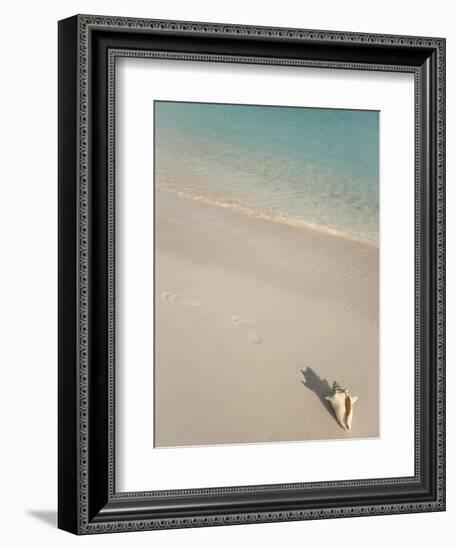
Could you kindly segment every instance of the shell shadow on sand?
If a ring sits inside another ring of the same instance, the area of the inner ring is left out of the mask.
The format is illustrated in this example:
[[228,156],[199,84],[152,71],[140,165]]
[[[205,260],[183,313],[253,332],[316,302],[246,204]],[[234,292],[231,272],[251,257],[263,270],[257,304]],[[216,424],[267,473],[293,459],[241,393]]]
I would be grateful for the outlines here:
[[322,404],[335,421],[338,422],[333,409],[326,397],[332,393],[332,388],[329,383],[325,378],[321,378],[316,374],[314,370],[307,366],[306,370],[301,369],[301,372],[304,378],[305,379],[301,381],[304,386],[315,393],[320,400]]

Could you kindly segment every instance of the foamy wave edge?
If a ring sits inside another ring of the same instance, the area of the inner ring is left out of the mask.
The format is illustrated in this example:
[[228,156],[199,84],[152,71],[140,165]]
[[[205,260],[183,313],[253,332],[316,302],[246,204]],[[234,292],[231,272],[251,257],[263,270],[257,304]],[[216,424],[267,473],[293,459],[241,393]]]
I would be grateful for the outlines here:
[[257,210],[243,206],[234,201],[225,201],[221,199],[215,199],[202,195],[198,195],[185,191],[172,189],[156,185],[157,190],[164,192],[175,194],[181,197],[205,204],[230,210],[255,218],[303,229],[310,230],[356,242],[362,244],[371,246],[375,248],[379,248],[379,243],[370,239],[364,238],[360,236],[344,232],[331,228],[310,222],[305,222],[296,220],[277,214]]

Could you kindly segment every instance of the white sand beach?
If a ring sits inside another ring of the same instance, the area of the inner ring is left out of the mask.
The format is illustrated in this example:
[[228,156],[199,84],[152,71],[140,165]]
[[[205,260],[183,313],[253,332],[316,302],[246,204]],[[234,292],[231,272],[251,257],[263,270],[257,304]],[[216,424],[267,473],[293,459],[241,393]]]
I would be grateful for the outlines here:
[[[343,438],[376,437],[379,431],[378,336],[378,247],[345,238],[256,218],[228,209],[199,202],[168,192],[156,190],[155,305],[155,443],[156,447],[291,441]],[[344,431],[337,422],[325,398],[335,380],[357,397],[351,433]]]

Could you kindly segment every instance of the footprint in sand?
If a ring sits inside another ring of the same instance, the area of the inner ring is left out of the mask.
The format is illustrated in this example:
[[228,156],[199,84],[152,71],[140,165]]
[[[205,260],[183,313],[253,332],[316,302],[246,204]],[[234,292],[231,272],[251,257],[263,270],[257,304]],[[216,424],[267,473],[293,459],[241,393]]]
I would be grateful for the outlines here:
[[[244,317],[240,314],[236,314],[232,316],[232,321],[235,326],[242,327],[253,327],[257,325],[255,321],[248,319]],[[247,334],[247,338],[251,343],[258,344],[262,342],[262,336],[252,328],[251,328]]]
[[252,320],[244,318],[241,314],[236,314],[232,316],[232,322],[237,326],[241,326],[239,327],[245,326],[256,325],[256,322]]
[[176,293],[166,292],[161,293],[161,298],[163,302],[176,305],[180,305],[195,308],[200,308],[201,306],[200,302],[192,299],[186,299],[182,298]]
[[262,337],[257,333],[249,333],[247,337],[250,342],[256,344],[260,344],[262,341]]

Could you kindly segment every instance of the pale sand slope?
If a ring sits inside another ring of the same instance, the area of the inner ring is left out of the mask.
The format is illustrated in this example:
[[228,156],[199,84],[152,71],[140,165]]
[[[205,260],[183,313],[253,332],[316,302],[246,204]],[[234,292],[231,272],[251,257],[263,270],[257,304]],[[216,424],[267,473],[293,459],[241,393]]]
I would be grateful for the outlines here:
[[[156,241],[155,446],[176,446],[378,436],[378,248],[342,238],[251,217],[244,214],[187,199],[168,192],[156,191]],[[334,379],[360,398],[355,405],[352,431],[348,434],[340,427],[323,399]]]

